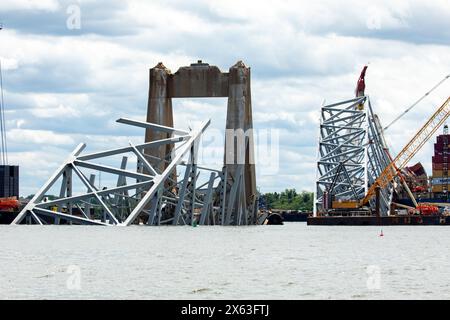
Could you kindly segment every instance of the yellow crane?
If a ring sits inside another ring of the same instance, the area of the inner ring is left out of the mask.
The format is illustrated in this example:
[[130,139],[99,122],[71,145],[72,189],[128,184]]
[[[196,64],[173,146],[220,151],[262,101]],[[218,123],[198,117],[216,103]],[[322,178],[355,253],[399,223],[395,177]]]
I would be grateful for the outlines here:
[[382,189],[388,186],[398,174],[400,170],[404,168],[412,158],[432,136],[436,131],[446,120],[450,115],[450,96],[444,103],[431,117],[402,150],[383,171],[373,184],[370,187],[366,195],[360,202],[361,207],[367,204],[372,199],[376,192],[376,188],[379,187]]

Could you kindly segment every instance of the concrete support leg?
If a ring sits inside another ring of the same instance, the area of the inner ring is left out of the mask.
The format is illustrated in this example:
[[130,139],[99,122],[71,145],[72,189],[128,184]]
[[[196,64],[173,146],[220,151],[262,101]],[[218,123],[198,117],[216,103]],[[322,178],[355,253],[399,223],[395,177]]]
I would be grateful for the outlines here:
[[[162,63],[160,63],[150,70],[150,75],[149,94],[147,114],[147,122],[151,122],[157,124],[169,127],[173,127],[173,118],[172,101],[168,93],[168,80],[171,73]],[[170,154],[173,148],[173,144],[169,144],[145,150],[145,154],[162,159],[168,154]],[[170,138],[169,134],[164,132],[156,131],[152,129],[146,129],[145,138],[145,142],[155,141],[162,139]],[[147,160],[153,165],[151,166],[161,172],[168,166],[163,162],[158,163],[158,162],[151,158]]]
[[[241,179],[237,176],[239,165],[244,165],[243,180],[245,195],[244,200],[247,210],[254,211],[257,192],[256,187],[256,180],[254,156],[254,146],[253,131],[252,114],[250,80],[250,68],[247,67],[240,61],[229,69],[229,91],[227,111],[225,151],[225,164],[228,173],[227,180],[231,185]],[[249,212],[249,217],[256,219],[256,212]],[[246,223],[255,223],[255,221],[250,221]],[[238,211],[233,214],[237,215]]]

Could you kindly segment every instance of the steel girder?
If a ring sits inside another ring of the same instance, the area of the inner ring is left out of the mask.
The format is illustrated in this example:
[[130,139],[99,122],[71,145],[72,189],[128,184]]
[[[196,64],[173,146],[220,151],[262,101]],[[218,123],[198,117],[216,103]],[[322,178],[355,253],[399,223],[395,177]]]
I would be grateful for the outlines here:
[[[17,216],[11,224],[58,224],[63,223],[76,224],[128,226],[134,224],[161,225],[219,224],[221,225],[229,223],[228,214],[225,210],[227,189],[226,176],[226,169],[216,170],[197,166],[198,147],[201,136],[210,123],[209,120],[203,123],[198,130],[184,131],[151,123],[127,119],[120,119],[116,122],[170,133],[170,138],[134,145],[130,142],[128,146],[94,153],[82,154],[85,144],[80,144],[54,173]],[[110,187],[95,186],[95,175],[86,176],[85,169],[116,176],[117,182],[116,186]],[[168,144],[174,144],[172,154],[157,159],[153,156],[146,154],[146,150]],[[119,167],[96,163],[102,159],[120,155],[124,156]],[[137,161],[137,169],[127,169],[128,157],[123,155],[128,153],[133,154]],[[48,200],[46,196],[49,189],[60,186],[58,198]],[[86,192],[74,195],[76,181],[84,187]],[[162,172],[149,163],[162,162],[166,163]],[[175,172],[179,173],[178,179],[173,179]],[[126,181],[132,180],[132,184]]]
[[[333,185],[332,193],[335,200],[361,200],[371,185],[390,162],[379,119],[373,112],[369,97],[364,96],[320,107],[321,108],[320,131],[316,177],[316,184],[314,213],[315,217],[318,212],[324,212],[324,193]],[[388,215],[393,192],[392,184],[380,191],[380,211],[382,215]],[[371,209],[375,209],[375,200],[371,200],[370,205]],[[341,165],[343,170],[338,169]]]

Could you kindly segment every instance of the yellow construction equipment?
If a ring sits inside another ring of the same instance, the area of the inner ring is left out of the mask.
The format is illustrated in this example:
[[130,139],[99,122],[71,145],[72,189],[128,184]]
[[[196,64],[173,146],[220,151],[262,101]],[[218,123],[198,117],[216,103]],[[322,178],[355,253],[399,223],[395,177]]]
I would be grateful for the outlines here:
[[436,131],[446,120],[450,115],[450,96],[444,103],[431,117],[421,129],[416,134],[391,163],[387,166],[376,180],[370,187],[365,197],[360,202],[360,206],[364,206],[372,199],[375,194],[377,186],[378,186],[382,189],[388,186],[398,174],[400,170],[404,168],[412,158],[432,136]]
[[337,201],[333,201],[332,204],[332,208],[335,209],[358,209],[359,205],[359,202],[357,201],[348,200],[344,201],[339,200]]

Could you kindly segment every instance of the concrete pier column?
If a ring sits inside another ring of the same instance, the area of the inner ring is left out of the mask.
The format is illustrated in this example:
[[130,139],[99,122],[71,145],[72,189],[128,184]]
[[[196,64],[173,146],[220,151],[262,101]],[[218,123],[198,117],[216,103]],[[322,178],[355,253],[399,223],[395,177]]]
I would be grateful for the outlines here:
[[[242,203],[236,203],[235,211],[240,211],[244,205],[246,209],[249,209],[250,216],[246,218],[252,220],[256,218],[256,210],[254,210],[257,192],[256,185],[254,146],[252,114],[250,80],[250,68],[246,67],[241,60],[229,69],[229,90],[227,110],[225,147],[225,165],[228,173],[227,180],[231,185],[240,180],[241,184],[239,189],[245,192],[245,196],[241,199]],[[237,224],[242,223],[235,220]],[[241,177],[237,176],[242,173]],[[245,220],[244,224],[248,224]]]
[[[162,62],[159,62],[154,68],[150,69],[150,76],[149,93],[147,115],[147,121],[158,124],[170,127],[173,127],[173,119],[172,100],[168,93],[168,83],[171,71],[164,66]],[[160,158],[163,158],[172,151],[174,145],[164,145],[157,148],[149,149],[145,151],[146,154]],[[168,138],[171,136],[167,133],[160,132],[150,129],[146,129],[145,138],[145,142]],[[156,161],[150,158],[148,160],[157,171],[162,172],[167,165],[163,163],[157,164]]]

